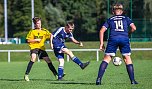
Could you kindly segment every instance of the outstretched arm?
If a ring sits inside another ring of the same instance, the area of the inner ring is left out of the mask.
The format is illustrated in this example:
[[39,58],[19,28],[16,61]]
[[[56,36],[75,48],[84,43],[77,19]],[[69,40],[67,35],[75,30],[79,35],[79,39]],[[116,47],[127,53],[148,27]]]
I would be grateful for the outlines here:
[[77,41],[73,36],[71,39],[73,43],[80,45],[78,46],[83,46],[83,43],[81,41]]

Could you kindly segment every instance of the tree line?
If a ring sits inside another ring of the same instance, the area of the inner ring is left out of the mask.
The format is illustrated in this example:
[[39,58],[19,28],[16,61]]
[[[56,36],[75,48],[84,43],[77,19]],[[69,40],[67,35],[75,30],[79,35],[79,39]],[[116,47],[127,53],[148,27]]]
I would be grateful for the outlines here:
[[[136,19],[145,18],[149,20],[152,19],[152,9],[149,7],[152,5],[152,1],[150,0],[34,0],[34,15],[42,18],[42,27],[49,29],[51,33],[53,31],[60,26],[64,26],[67,20],[68,21],[74,21],[75,25],[74,36],[79,40],[98,40],[98,33],[101,27],[103,22],[109,17],[112,15],[111,12],[112,5],[117,2],[119,2],[123,4],[125,9],[125,15],[126,15],[134,19]],[[11,37],[25,37],[27,33],[31,28],[32,21],[31,12],[31,0],[7,0],[8,22],[8,36]],[[0,0],[0,37],[4,37],[4,0]]]

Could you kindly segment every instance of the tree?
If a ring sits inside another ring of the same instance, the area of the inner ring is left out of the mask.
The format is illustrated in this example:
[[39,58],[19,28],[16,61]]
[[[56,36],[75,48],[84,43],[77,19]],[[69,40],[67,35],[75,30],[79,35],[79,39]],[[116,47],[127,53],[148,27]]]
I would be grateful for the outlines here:
[[[8,34],[10,38],[11,37],[26,37],[27,32],[31,29],[32,18],[31,15],[31,0],[12,0],[8,2],[8,32],[12,34]],[[42,4],[41,0],[35,0],[34,4],[35,3],[34,7],[35,5],[35,16],[39,16],[43,18],[41,19],[45,21],[43,21],[44,24],[42,25],[47,26],[45,18],[45,12],[43,10]]]
[[[62,26],[67,22],[65,21],[73,20],[75,24],[75,28],[74,32],[75,38],[76,36],[78,40],[99,40],[98,34],[101,27],[104,21],[112,15],[111,11],[112,7],[113,4],[117,2],[122,3],[123,3],[125,10],[125,15],[126,15],[133,18],[133,20],[144,18],[147,21],[138,22],[140,21],[134,23],[137,24],[137,27],[142,29],[144,33],[148,28],[148,32],[150,35],[152,31],[151,31],[150,27],[152,23],[152,10],[151,5],[152,7],[152,1],[150,0],[132,0],[132,6],[131,4],[131,0],[34,0],[34,8],[35,16],[38,16],[42,18],[42,28],[43,26],[51,31],[52,31],[57,28],[57,27]],[[11,37],[25,37],[27,33],[31,28],[32,19],[31,14],[31,0],[8,0],[8,32],[8,36]],[[3,17],[4,19],[3,6],[3,0],[1,0],[0,3],[0,37],[4,36],[4,22]],[[108,33],[107,32],[105,39],[107,37]],[[145,24],[149,24],[150,25],[145,25]]]
[[3,31],[4,27],[4,23],[3,14],[4,14],[3,11],[3,4],[1,0],[0,3],[0,37],[3,37],[4,35],[4,29]]
[[19,37],[23,36],[25,37],[27,29],[30,29],[31,25],[31,4],[29,0],[12,0],[8,2],[8,32],[13,34],[8,34],[9,37],[17,37],[15,36]]
[[37,16],[42,18],[42,27],[43,27],[47,28],[48,26],[45,15],[46,11],[44,9],[42,0],[34,0],[34,16]]
[[65,18],[63,14],[62,10],[59,9],[54,7],[51,3],[48,3],[47,6],[46,4],[44,8],[46,13],[45,13],[47,21],[47,25],[48,24],[50,30],[51,28],[52,32],[53,30],[60,26],[64,26],[65,22]]

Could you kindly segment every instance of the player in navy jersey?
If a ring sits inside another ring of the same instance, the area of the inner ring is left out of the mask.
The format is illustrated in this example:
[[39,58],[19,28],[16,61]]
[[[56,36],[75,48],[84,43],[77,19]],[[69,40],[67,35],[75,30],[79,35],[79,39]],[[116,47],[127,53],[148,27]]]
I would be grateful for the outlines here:
[[82,63],[79,58],[76,57],[72,52],[73,51],[71,51],[66,47],[64,43],[65,43],[65,39],[69,38],[69,40],[70,38],[72,42],[79,45],[79,46],[83,46],[82,42],[77,41],[73,36],[72,32],[74,28],[74,23],[72,22],[67,22],[66,26],[64,27],[60,27],[53,32],[51,37],[50,39],[51,45],[50,45],[51,47],[54,51],[55,56],[57,57],[59,62],[58,71],[58,80],[62,80],[64,68],[64,54],[67,54],[72,60],[74,62],[80,66],[82,70],[83,69],[87,67],[85,66],[88,66],[90,62]]
[[[100,50],[104,51],[105,47],[103,42],[104,32],[109,28],[110,28],[110,32],[108,41],[107,46],[106,48],[104,57],[102,63],[100,65],[97,78],[96,81],[96,85],[101,85],[101,81],[104,73],[107,67],[113,56],[115,56],[118,46],[119,48],[123,58],[126,65],[126,68],[132,85],[133,84],[139,84],[135,81],[134,74],[134,69],[132,61],[130,55],[131,55],[131,51],[129,39],[128,35],[129,35],[136,30],[136,27],[130,18],[122,15],[123,13],[123,5],[121,4],[115,4],[113,7],[113,12],[114,16],[113,16],[106,21],[103,25],[100,31]],[[132,29],[128,30],[128,28],[129,27]]]

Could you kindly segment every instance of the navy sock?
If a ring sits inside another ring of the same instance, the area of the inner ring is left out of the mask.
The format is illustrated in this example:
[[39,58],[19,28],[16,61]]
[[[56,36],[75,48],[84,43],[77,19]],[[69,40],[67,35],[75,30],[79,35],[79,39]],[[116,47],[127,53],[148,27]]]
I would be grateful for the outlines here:
[[100,82],[106,69],[108,65],[108,63],[104,61],[101,62],[103,63],[101,63],[99,68],[97,80],[100,79]]
[[80,66],[82,65],[82,63],[77,57],[73,57],[72,60],[74,62]]
[[130,80],[133,81],[134,79],[134,69],[133,64],[128,64],[130,65],[126,65],[126,67]]
[[64,68],[63,70],[63,66],[59,66],[58,69],[58,79],[62,79]]
[[48,63],[48,66],[50,70],[51,70],[54,75],[57,75],[57,72],[55,68],[52,63]]
[[30,61],[28,64],[25,74],[28,75],[29,74],[31,69],[34,62]]

